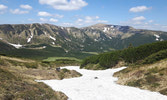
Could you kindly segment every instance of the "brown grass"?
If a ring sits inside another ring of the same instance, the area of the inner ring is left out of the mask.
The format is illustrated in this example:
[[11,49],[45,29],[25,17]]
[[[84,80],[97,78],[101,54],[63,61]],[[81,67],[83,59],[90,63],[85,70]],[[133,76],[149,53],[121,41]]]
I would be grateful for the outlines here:
[[120,79],[116,82],[123,85],[127,85],[137,87],[144,89],[147,89],[153,91],[157,91],[163,94],[167,95],[167,59],[165,59],[153,64],[144,65],[136,66],[131,66],[121,71],[114,74],[114,76],[118,77]]

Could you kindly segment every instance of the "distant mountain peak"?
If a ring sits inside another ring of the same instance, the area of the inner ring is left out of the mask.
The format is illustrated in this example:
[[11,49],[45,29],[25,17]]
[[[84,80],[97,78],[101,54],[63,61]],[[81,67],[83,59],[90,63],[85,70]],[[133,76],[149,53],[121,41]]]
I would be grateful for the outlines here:
[[91,26],[92,27],[102,27],[107,26],[107,24],[99,23],[96,24]]

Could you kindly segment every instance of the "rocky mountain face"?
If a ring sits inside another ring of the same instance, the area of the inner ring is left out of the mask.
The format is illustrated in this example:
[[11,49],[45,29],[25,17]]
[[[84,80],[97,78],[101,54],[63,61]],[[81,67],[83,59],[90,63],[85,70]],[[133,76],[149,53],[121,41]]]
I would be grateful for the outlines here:
[[[63,27],[47,24],[25,24],[11,25],[5,24],[7,25],[0,25],[0,41],[2,41],[14,46],[18,48],[22,47],[23,48],[34,48],[38,45],[45,44],[50,45],[53,47],[58,47],[62,48],[67,52],[72,50],[75,51],[100,52],[98,51],[102,52],[106,50],[115,49],[120,49],[128,47],[130,43],[134,46],[136,46],[147,43],[151,43],[156,41],[160,41],[167,40],[167,32],[157,31],[145,30],[135,29],[132,27],[128,26],[110,25],[102,24],[98,24],[91,26],[82,28],[68,27]],[[44,46],[40,48],[46,48],[48,47]]]

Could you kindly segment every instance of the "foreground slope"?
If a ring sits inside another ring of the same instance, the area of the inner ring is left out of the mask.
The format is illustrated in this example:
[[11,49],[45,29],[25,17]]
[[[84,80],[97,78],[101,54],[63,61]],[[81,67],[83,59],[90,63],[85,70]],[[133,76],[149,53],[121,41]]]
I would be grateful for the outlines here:
[[45,79],[58,79],[60,80],[65,78],[76,77],[81,76],[81,74],[73,70],[69,70],[65,69],[61,70],[55,70],[57,65],[53,63],[52,64],[46,63],[42,63],[42,62],[29,59],[12,57],[4,56],[0,56],[0,100],[45,100],[67,100],[68,97],[62,93],[57,91],[55,92],[50,88],[44,84],[40,83],[38,83],[34,80]]
[[148,90],[160,92],[162,94],[167,95],[167,59],[163,60],[162,60],[153,64],[141,65],[134,67],[136,66],[131,66],[126,69],[119,72],[114,75],[114,76],[119,77],[119,79],[117,83],[124,85],[132,86],[141,88],[142,89],[148,89]]
[[157,91],[165,95],[167,95],[167,59],[166,61],[167,55],[167,41],[162,41],[164,42],[157,42],[155,43],[142,45],[138,47],[129,47],[129,48],[117,51],[114,51],[97,55],[86,58],[82,63],[81,68],[94,69],[104,69],[116,67],[127,66],[129,67],[115,74],[116,77],[120,77],[119,78],[118,84],[119,83],[123,85],[127,85],[137,87],[144,89],[147,89],[153,91]]

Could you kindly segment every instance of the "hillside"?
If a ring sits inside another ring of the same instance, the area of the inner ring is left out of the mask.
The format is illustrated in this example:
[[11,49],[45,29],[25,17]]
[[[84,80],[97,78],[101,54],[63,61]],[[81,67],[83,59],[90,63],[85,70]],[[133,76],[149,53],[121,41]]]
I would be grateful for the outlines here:
[[100,55],[91,56],[83,60],[82,65],[81,63],[81,68],[92,69],[104,69],[111,68],[115,67],[128,66],[127,68],[121,71],[114,74],[114,76],[119,78],[120,79],[116,82],[123,85],[125,85],[132,86],[141,88],[142,89],[146,89],[148,90],[160,92],[162,94],[167,95],[167,69],[167,41],[162,41],[164,42],[154,42],[156,43],[142,45],[138,47],[134,47],[130,46],[131,47],[122,50],[114,51],[106,53],[98,54]]
[[[102,69],[111,68],[115,66],[121,62],[125,62],[123,63],[126,64],[140,63],[146,59],[147,62],[144,63],[146,63],[148,62],[147,60],[151,60],[151,57],[153,61],[153,62],[166,58],[166,55],[162,54],[155,59],[153,59],[157,54],[156,54],[158,52],[162,50],[166,50],[167,48],[167,41],[164,41],[160,42],[154,42],[156,43],[142,45],[138,47],[129,46],[128,48],[122,50],[118,50],[104,53],[97,55],[88,57],[84,59],[81,65],[81,68],[89,68]],[[151,56],[150,58],[146,58],[149,56]],[[159,54],[164,52],[162,52],[158,53]],[[94,67],[91,67],[92,66]]]
[[43,59],[42,54],[48,55],[50,55],[44,58],[46,58],[52,56],[70,56],[83,58],[90,55],[89,51],[90,52],[104,52],[109,51],[115,49],[120,49],[127,48],[131,43],[134,47],[147,43],[151,43],[153,42],[167,40],[167,32],[157,31],[148,30],[136,29],[132,27],[128,26],[112,25],[102,24],[98,24],[87,27],[81,28],[69,27],[65,27],[57,26],[49,24],[41,24],[35,23],[33,24],[8,24],[0,25],[0,43],[3,45],[0,45],[0,53],[3,54],[11,55],[12,54],[18,56],[27,55],[31,54],[31,58],[35,58],[34,57]]
[[73,70],[62,69],[60,70],[54,70],[59,66],[53,62],[51,63],[44,63],[30,59],[20,58],[4,56],[0,56],[0,99],[3,100],[21,100],[19,99],[30,100],[67,100],[68,97],[64,94],[60,92],[54,92],[52,89],[45,85],[46,84],[36,82],[35,80],[43,80],[56,79],[60,80],[66,78],[77,77],[81,76],[81,74]]
[[[141,65],[135,66],[130,66],[127,68],[115,74],[114,76],[119,78],[117,82],[119,84],[131,86],[136,87],[143,89],[147,89],[148,90],[160,92],[162,94],[167,95],[167,59],[163,59],[165,60],[162,60],[152,64]],[[166,53],[167,55],[167,52]]]

